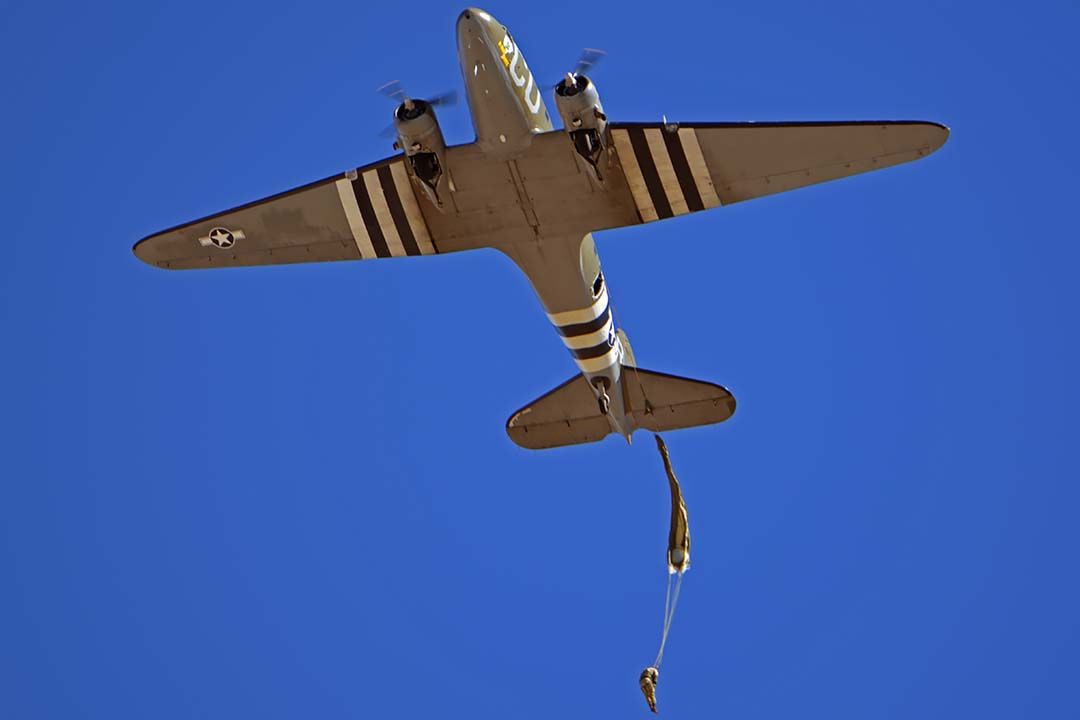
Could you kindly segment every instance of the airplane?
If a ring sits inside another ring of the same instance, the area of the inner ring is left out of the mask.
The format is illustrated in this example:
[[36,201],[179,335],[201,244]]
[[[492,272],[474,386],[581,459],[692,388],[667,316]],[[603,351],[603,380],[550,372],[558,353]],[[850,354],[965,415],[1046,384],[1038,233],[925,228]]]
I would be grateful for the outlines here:
[[947,126],[921,121],[785,122],[622,122],[607,119],[595,82],[584,73],[589,57],[554,87],[554,103],[564,128],[555,130],[538,84],[514,36],[488,12],[470,7],[459,14],[456,26],[458,53],[476,136],[472,143],[447,147],[435,111],[438,101],[407,97],[400,89],[393,120],[398,155],[145,237],[132,248],[136,256],[150,265],[170,270],[427,256],[489,247],[503,252],[524,272],[580,373],[512,414],[505,424],[509,437],[522,448],[539,449],[594,442],[614,433],[629,441],[638,428],[658,432],[722,422],[734,414],[735,397],[720,385],[638,368],[626,333],[616,326],[592,233],[668,219],[920,159],[939,149],[949,137]]

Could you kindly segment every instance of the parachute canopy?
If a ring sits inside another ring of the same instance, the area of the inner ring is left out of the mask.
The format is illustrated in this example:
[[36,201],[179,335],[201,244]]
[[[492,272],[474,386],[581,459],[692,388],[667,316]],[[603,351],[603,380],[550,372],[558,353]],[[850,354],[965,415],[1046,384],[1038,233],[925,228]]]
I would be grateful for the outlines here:
[[681,574],[689,568],[690,562],[690,536],[688,524],[688,514],[679,483],[673,470],[667,448],[662,438],[656,434],[656,442],[663,461],[668,478],[671,495],[671,520],[667,554],[669,573],[677,573]]

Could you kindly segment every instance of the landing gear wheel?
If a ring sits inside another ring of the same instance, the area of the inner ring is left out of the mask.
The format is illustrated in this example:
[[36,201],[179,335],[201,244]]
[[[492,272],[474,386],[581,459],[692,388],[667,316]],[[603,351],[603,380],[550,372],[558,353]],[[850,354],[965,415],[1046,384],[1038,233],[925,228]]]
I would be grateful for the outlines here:
[[592,380],[592,384],[597,393],[597,398],[599,410],[602,415],[608,415],[610,407],[610,398],[607,392],[609,385],[609,381],[604,377],[597,377]]

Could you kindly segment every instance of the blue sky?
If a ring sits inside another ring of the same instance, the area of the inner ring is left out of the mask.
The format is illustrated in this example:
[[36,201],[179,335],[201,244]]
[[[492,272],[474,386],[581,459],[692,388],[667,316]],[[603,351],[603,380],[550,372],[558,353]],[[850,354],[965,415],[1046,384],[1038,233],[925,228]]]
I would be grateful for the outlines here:
[[[663,601],[668,489],[650,437],[534,454],[512,445],[502,427],[509,413],[575,372],[523,276],[495,251],[413,260],[188,273],[157,272],[134,259],[129,246],[147,233],[384,157],[391,106],[372,90],[395,77],[419,95],[462,86],[454,49],[455,4],[24,3],[0,2],[0,53],[4,76],[2,204],[8,228],[0,274],[3,391],[0,417],[0,716],[7,718],[374,717],[645,718],[636,676],[656,651]],[[731,422],[666,436],[689,503],[695,550],[661,675],[660,712],[674,718],[1062,718],[1080,715],[1077,549],[1077,310],[1077,6],[1071,3],[909,3],[504,3],[485,6],[513,31],[536,75],[556,79],[587,45],[611,54],[594,76],[610,118],[625,120],[935,119],[952,127],[950,143],[926,161],[702,214],[596,236],[614,302],[642,366],[724,383],[740,401]],[[465,106],[441,113],[450,143],[472,138]]]

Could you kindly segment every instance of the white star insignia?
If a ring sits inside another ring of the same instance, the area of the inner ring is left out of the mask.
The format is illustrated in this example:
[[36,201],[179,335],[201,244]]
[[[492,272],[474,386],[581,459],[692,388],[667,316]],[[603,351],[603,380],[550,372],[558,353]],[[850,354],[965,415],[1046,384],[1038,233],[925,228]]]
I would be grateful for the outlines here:
[[237,240],[241,240],[245,238],[243,231],[239,230],[234,231],[223,227],[214,227],[207,235],[198,238],[200,245],[204,247],[214,246],[220,249],[228,249],[233,247]]

